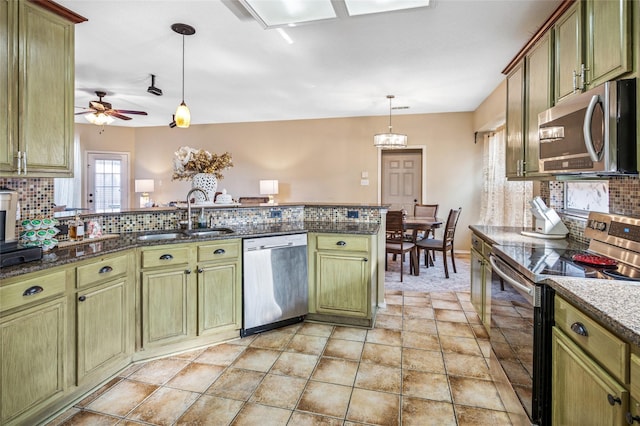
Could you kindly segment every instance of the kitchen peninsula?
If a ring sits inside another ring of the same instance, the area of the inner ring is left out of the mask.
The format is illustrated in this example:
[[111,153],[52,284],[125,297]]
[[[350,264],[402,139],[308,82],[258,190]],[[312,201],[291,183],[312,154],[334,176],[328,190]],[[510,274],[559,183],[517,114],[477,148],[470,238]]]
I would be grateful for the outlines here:
[[[384,218],[388,207],[381,205],[291,203],[278,205],[216,206],[204,208],[211,226],[230,228],[232,233],[200,237],[185,236],[166,240],[140,240],[140,236],[176,229],[177,221],[185,219],[185,209],[155,208],[113,213],[81,215],[83,221],[98,220],[106,234],[119,234],[114,238],[91,240],[46,251],[42,260],[0,269],[0,328],[3,338],[3,357],[2,382],[12,389],[11,395],[3,392],[0,423],[7,424],[40,422],[84,395],[131,363],[237,338],[242,324],[242,239],[263,236],[306,233],[309,241],[309,310],[315,319],[372,326],[377,304],[383,302],[384,288],[384,248]],[[346,267],[352,280],[351,300],[354,306],[327,306],[323,301],[336,299],[324,296],[317,291],[345,291],[327,284],[319,266],[328,256],[331,260],[330,268]],[[332,247],[324,246],[335,239]]]

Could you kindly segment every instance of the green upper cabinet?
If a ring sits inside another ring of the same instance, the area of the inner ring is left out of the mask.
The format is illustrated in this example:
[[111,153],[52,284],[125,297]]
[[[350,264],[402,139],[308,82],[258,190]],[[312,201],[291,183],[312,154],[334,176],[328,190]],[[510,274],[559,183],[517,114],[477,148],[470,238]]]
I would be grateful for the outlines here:
[[631,2],[627,0],[588,0],[576,2],[554,25],[555,49],[555,103],[576,92],[581,92],[623,75],[632,70],[631,38]]
[[519,177],[523,176],[524,148],[524,117],[523,110],[525,93],[524,92],[525,64],[522,60],[511,72],[507,78],[507,101],[506,120],[507,144],[505,157],[506,177]]
[[0,16],[2,20],[2,46],[0,50],[2,60],[1,83],[5,89],[0,97],[2,116],[0,127],[4,141],[0,150],[0,176],[26,175],[31,177],[50,176],[71,176],[73,164],[72,144],[73,140],[74,64],[74,23],[31,2],[1,1]]

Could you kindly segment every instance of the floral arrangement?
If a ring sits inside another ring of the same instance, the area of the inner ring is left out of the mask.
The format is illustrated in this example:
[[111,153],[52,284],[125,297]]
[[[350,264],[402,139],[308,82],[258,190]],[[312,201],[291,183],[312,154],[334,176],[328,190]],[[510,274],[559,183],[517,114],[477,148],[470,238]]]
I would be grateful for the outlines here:
[[233,165],[231,158],[231,154],[227,152],[221,155],[213,154],[208,151],[202,149],[198,150],[187,146],[184,146],[174,153],[174,167],[172,180],[190,180],[195,174],[202,173],[214,174],[217,179],[223,179],[222,170],[231,168]]

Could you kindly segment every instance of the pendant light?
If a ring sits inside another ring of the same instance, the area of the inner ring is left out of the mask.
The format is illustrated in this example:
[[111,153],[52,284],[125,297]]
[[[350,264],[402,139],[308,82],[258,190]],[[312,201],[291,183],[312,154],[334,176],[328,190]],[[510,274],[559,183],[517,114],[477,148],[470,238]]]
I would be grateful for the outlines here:
[[392,107],[391,103],[395,96],[393,95],[386,95],[389,100],[389,127],[388,125],[389,133],[378,134],[374,135],[374,146],[380,148],[386,148],[390,149],[401,148],[405,148],[407,145],[407,135],[401,134],[397,134],[392,132],[391,116]]
[[177,33],[182,35],[183,42],[182,53],[182,101],[176,110],[174,120],[177,127],[184,128],[188,128],[190,124],[190,112],[184,100],[184,61],[185,51],[184,36],[195,34],[195,29],[190,25],[179,23],[171,25],[172,30]]

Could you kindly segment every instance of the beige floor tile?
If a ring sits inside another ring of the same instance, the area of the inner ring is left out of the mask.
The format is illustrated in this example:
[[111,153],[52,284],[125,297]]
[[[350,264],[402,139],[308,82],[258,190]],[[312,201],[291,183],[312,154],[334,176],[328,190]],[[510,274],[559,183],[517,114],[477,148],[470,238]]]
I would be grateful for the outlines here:
[[456,405],[464,405],[495,410],[504,410],[504,407],[498,394],[495,386],[492,381],[471,378],[450,376],[449,379],[453,396],[453,400]]
[[96,399],[103,394],[122,381],[124,379],[121,377],[116,377],[111,380],[102,386],[97,390],[93,392],[84,398],[79,402],[75,404],[75,407],[81,408],[85,407]]
[[374,364],[361,363],[356,374],[355,387],[371,390],[383,392],[399,394],[401,391],[401,380],[402,376],[400,368],[386,366]]
[[254,393],[248,402],[293,410],[294,409],[306,385],[307,380],[293,377],[267,374]]
[[322,357],[319,362],[317,367],[311,377],[312,380],[348,386],[353,386],[358,367],[358,363],[356,362],[342,359]]
[[404,299],[404,306],[423,307],[430,307],[432,306],[432,302],[430,300],[423,297],[409,297],[405,296]]
[[418,297],[425,298],[430,300],[431,298],[431,293],[422,291],[405,291],[404,290],[403,295],[407,297]]
[[442,300],[446,300],[457,301],[458,297],[455,292],[431,292],[430,294],[429,292],[432,301],[436,299]]
[[281,352],[273,350],[255,348],[249,347],[237,358],[233,365],[235,368],[239,368],[264,372],[269,371],[279,356]]
[[245,350],[245,346],[241,345],[236,345],[225,343],[207,348],[195,361],[201,363],[205,363],[223,366],[230,366],[240,354]]
[[233,368],[228,368],[213,384],[206,392],[208,394],[234,399],[246,401],[251,395],[262,380],[266,374],[260,372]]
[[397,395],[369,390],[356,388],[353,391],[346,417],[347,420],[357,422],[365,423],[371,425],[379,425],[390,426],[399,425],[400,409],[400,397]]
[[399,346],[393,346],[371,343],[365,343],[361,359],[361,362],[368,363],[379,364],[394,367],[400,367],[402,360],[402,348]]
[[495,425],[507,426],[512,424],[509,417],[505,411],[497,411],[459,405],[456,405],[456,413],[459,426]]
[[375,328],[379,328],[401,330],[402,328],[402,316],[398,315],[394,315],[378,314],[375,321]]
[[404,318],[416,318],[435,319],[434,309],[430,307],[423,307],[405,306],[403,309],[403,314]]
[[395,305],[402,305],[403,303],[403,296],[400,294],[396,295],[385,295],[385,300],[388,305],[390,304]]
[[233,340],[228,341],[225,343],[232,345],[247,346],[258,336],[256,335],[251,335],[242,338],[238,338]]
[[332,333],[334,327],[333,325],[316,323],[310,322],[304,322],[297,332],[297,334],[325,337],[329,337]]
[[480,324],[472,324],[470,325],[473,331],[474,335],[477,339],[489,339],[489,335],[487,330],[484,325]]
[[364,342],[346,340],[334,338],[329,338],[323,354],[323,356],[328,357],[342,358],[357,361],[361,358]]
[[402,390],[403,396],[407,396],[434,400],[451,402],[451,396],[446,375],[411,370],[403,371],[403,388]]
[[59,414],[48,422],[47,421],[46,426],[59,426],[63,424],[66,420],[70,419],[78,413],[82,412],[80,408],[72,407]]
[[159,425],[171,425],[201,396],[197,393],[164,387],[159,389],[127,416],[128,419],[142,421]]
[[460,304],[462,308],[465,312],[477,312],[475,309],[475,308],[471,302],[467,300],[460,300]]
[[276,329],[280,332],[282,332],[291,334],[295,334],[300,328],[303,324],[302,322],[298,322],[298,323],[293,324],[283,327]]
[[405,318],[403,321],[403,330],[423,333],[430,334],[437,334],[438,331],[436,326],[436,322],[432,319],[418,318]]
[[124,417],[159,387],[148,383],[139,382],[126,379],[122,381],[88,405],[87,408],[99,412]]
[[470,325],[465,323],[455,322],[438,321],[437,324],[438,334],[441,335],[463,337],[470,338],[474,338],[474,334],[472,329]]
[[202,393],[207,390],[212,383],[217,379],[224,369],[222,366],[198,363],[192,362],[169,381],[166,386],[183,390]]
[[443,352],[453,352],[465,354],[475,356],[483,356],[479,346],[477,341],[472,338],[468,338],[452,336],[440,336],[440,342]]
[[[453,426],[457,425],[455,417],[452,403],[429,400],[407,397],[403,397],[402,406],[402,426],[445,426],[449,425]],[[480,423],[476,426],[482,426]]]
[[118,377],[128,377],[139,369],[145,364],[143,363],[136,363],[138,364],[133,364],[128,367],[124,370],[119,373],[118,372]]
[[437,335],[413,332],[408,331],[404,331],[402,335],[402,347],[409,347],[426,350],[440,350],[440,345],[439,340]]
[[445,368],[442,353],[439,351],[428,351],[412,348],[403,348],[402,353],[402,369],[415,370],[432,373],[445,374]]
[[465,312],[465,315],[467,318],[468,323],[473,324],[481,325],[482,323],[481,319],[480,318],[477,313],[473,312]]
[[289,421],[288,425],[293,426],[343,426],[343,421],[340,419],[317,415],[298,411],[294,411]]
[[270,371],[271,373],[276,374],[298,377],[308,379],[313,372],[319,359],[319,356],[306,354],[287,352],[282,352]]
[[68,419],[63,423],[66,426],[108,426],[117,424],[121,419],[116,417],[112,417],[108,415],[97,413],[83,411],[77,413]]
[[341,339],[347,340],[360,341],[364,342],[366,338],[367,330],[368,329],[351,327],[341,326],[336,326],[331,336],[332,338]]
[[435,315],[435,319],[438,321],[459,322],[463,323],[467,323],[468,321],[464,311],[460,310],[440,309],[434,309]]
[[176,426],[222,426],[230,424],[242,407],[244,402],[208,395],[203,395],[176,421]]
[[165,358],[152,361],[147,363],[129,377],[132,380],[144,382],[159,385],[164,384],[190,363],[188,361],[179,359]]
[[489,340],[480,340],[480,338],[477,342],[481,350],[482,354],[485,358],[489,358],[491,353],[491,344]]
[[[465,300],[466,301],[470,301],[470,291],[458,291],[460,292],[455,292],[455,294],[458,298],[461,301]],[[469,260],[469,256],[467,256],[466,259]],[[464,254],[460,256],[461,259],[464,255]]]
[[474,356],[456,353],[452,353],[444,352],[444,358],[447,374],[457,376],[470,377],[488,380],[491,380],[489,369],[484,357],[478,356]]
[[205,351],[205,348],[200,348],[198,349],[189,351],[177,354],[171,355],[170,358],[183,359],[183,360],[192,361],[196,359],[199,356]]
[[462,310],[462,306],[461,305],[458,301],[438,299],[434,299],[433,301],[432,299],[432,307],[435,309],[441,309],[458,310]]
[[280,350],[284,349],[293,336],[293,333],[287,333],[279,331],[271,331],[271,332],[258,335],[249,346],[254,348],[258,348]]
[[310,381],[307,386],[297,406],[297,410],[333,417],[344,418],[350,400],[352,389],[351,387],[321,382]]
[[368,331],[366,341],[369,343],[375,343],[388,345],[395,346],[400,346],[402,342],[402,335],[401,331],[397,330],[381,329],[373,329]]
[[295,334],[285,349],[288,351],[303,353],[314,355],[320,355],[324,349],[328,339],[327,337],[312,336],[300,334]]
[[257,404],[247,403],[240,411],[232,424],[234,426],[254,426],[258,425],[263,426],[285,426],[287,423],[292,413],[288,410],[279,408],[266,406]]
[[391,304],[387,304],[384,308],[380,308],[378,311],[378,314],[390,315],[395,316],[401,316],[403,313],[403,309],[402,305]]

